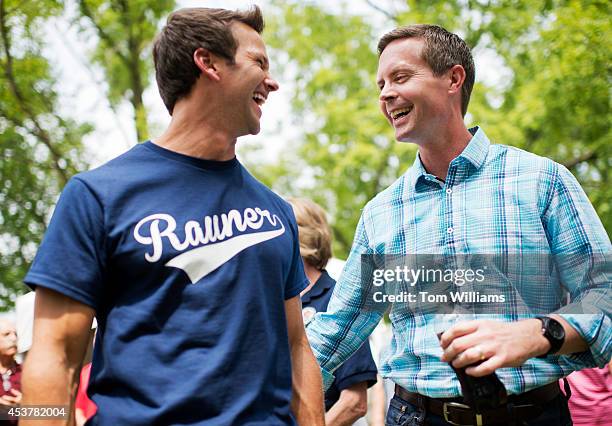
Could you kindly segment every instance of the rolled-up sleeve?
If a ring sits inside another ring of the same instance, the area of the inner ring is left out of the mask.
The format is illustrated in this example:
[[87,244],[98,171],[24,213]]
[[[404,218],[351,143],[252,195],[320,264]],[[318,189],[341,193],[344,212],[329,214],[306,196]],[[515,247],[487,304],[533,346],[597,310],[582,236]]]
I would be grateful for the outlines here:
[[543,221],[561,281],[571,295],[570,303],[557,312],[582,336],[589,346],[589,350],[582,353],[565,356],[564,360],[576,369],[598,366],[602,367],[609,362],[612,356],[612,304],[611,295],[612,278],[611,263],[612,247],[608,236],[588,198],[572,174],[564,166],[559,166],[548,198],[549,202],[543,218]]

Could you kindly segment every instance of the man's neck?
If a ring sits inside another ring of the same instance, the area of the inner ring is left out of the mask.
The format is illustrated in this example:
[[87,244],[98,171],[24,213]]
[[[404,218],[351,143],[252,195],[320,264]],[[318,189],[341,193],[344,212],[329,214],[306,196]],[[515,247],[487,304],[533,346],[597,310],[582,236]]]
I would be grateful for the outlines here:
[[437,177],[442,180],[446,180],[448,169],[451,161],[461,154],[472,138],[471,134],[461,121],[461,124],[453,127],[448,127],[446,132],[442,133],[423,143],[419,144],[419,153],[420,159],[427,172]]
[[202,159],[220,161],[232,160],[235,156],[236,139],[220,123],[224,122],[212,111],[203,111],[195,104],[183,104],[176,106],[170,124],[166,130],[154,143],[169,150],[182,154]]

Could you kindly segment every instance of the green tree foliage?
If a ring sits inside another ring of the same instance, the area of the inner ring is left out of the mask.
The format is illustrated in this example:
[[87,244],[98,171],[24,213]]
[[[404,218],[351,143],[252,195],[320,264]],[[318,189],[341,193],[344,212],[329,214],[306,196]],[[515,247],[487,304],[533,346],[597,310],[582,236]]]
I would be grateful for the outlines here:
[[582,1],[562,2],[517,38],[513,46],[506,41],[501,30],[495,31],[493,41],[513,72],[513,81],[503,93],[503,102],[499,108],[494,108],[483,98],[483,110],[475,110],[475,117],[491,130],[491,136],[501,143],[507,143],[552,158],[570,169],[578,178],[596,209],[609,234],[612,229],[612,190],[608,173],[612,165],[612,146],[610,104],[610,83],[612,79],[612,51],[608,45],[612,34],[612,25],[610,19],[610,3],[606,1]]
[[[605,1],[584,1],[519,0],[498,2],[461,0],[427,1],[408,0],[400,13],[390,12],[392,2],[368,2],[372,12],[388,22],[384,29],[375,31],[369,17],[352,15],[347,7],[338,15],[314,4],[275,2],[275,14],[269,21],[267,39],[274,49],[272,58],[294,85],[292,104],[294,124],[303,129],[303,137],[294,147],[297,154],[285,153],[285,166],[256,170],[263,179],[285,193],[309,195],[332,213],[337,255],[347,254],[360,210],[368,199],[395,179],[412,164],[415,147],[395,142],[390,128],[378,109],[378,92],[374,84],[377,61],[375,46],[380,35],[394,26],[420,22],[437,24],[461,35],[475,52],[494,51],[505,67],[508,82],[491,88],[479,82],[473,92],[468,121],[483,125],[494,142],[512,145],[549,157],[567,166],[579,178],[609,232],[612,227],[608,170],[611,165],[610,139],[610,48],[610,3]],[[296,175],[293,185],[277,177],[286,172]],[[477,69],[477,76],[499,70]],[[306,176],[301,170],[313,171]]]
[[25,291],[22,281],[46,227],[49,212],[56,201],[59,192],[72,174],[86,166],[81,158],[81,138],[92,129],[88,124],[79,124],[58,114],[58,98],[55,89],[55,80],[47,60],[41,53],[43,37],[41,30],[46,19],[62,12],[61,1],[41,0],[20,1],[14,0],[0,0],[0,183],[0,296],[0,311],[8,309],[16,295]]
[[148,139],[147,111],[143,102],[143,94],[151,80],[153,65],[151,53],[152,41],[158,30],[158,24],[175,6],[175,0],[140,0],[136,1],[120,0],[78,0],[79,10],[81,15],[80,26],[84,34],[93,33],[98,37],[98,42],[91,56],[92,62],[103,68],[108,84],[108,99],[113,106],[127,99],[133,107],[136,132],[139,142]]
[[[415,149],[408,145],[395,143],[393,133],[378,109],[378,90],[375,83],[377,57],[373,47],[374,31],[364,18],[347,14],[332,14],[312,4],[296,3],[279,7],[281,12],[267,22],[266,39],[274,50],[287,52],[289,61],[280,64],[292,78],[294,125],[304,130],[303,140],[296,148],[296,159],[308,167],[297,167],[287,160],[287,169],[281,171],[277,165],[272,173],[275,178],[263,178],[282,192],[309,196],[327,208],[332,215],[337,255],[347,255],[360,211],[366,202],[395,179],[413,161]],[[278,175],[306,168],[309,174],[301,179],[305,184],[280,187],[274,180]],[[272,60],[277,61],[281,56],[272,52]],[[266,175],[265,169],[259,175]]]

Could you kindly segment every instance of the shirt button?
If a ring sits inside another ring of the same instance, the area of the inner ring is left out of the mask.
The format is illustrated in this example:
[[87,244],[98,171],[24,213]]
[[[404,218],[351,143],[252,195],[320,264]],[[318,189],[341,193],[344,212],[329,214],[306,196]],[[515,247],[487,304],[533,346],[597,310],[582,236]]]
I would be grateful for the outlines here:
[[455,230],[451,227],[450,226],[447,230],[448,235],[449,234],[452,234],[454,231]]
[[451,188],[447,188],[446,191],[447,194],[452,194],[452,192],[453,192]]

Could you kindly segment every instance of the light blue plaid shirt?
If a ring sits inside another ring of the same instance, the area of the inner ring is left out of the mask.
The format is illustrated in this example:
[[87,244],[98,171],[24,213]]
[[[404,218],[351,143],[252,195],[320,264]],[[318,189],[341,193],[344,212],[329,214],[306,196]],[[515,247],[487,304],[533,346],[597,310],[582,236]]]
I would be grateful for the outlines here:
[[[496,253],[512,253],[516,255],[576,253],[585,255],[586,261],[562,264],[558,271],[538,284],[537,289],[546,304],[547,294],[557,294],[562,282],[571,296],[572,303],[582,303],[582,311],[591,314],[576,314],[576,309],[551,307],[550,311],[573,312],[562,315],[583,337],[589,345],[590,351],[569,356],[551,356],[545,359],[530,359],[521,368],[504,368],[496,371],[510,393],[521,393],[557,380],[578,369],[605,365],[612,357],[612,331],[610,289],[610,263],[605,261],[603,274],[593,272],[594,257],[602,253],[607,259],[612,250],[609,237],[579,184],[567,169],[551,160],[509,146],[491,145],[483,130],[477,127],[469,130],[474,136],[461,155],[451,161],[445,183],[425,171],[418,155],[412,167],[392,185],[380,193],[365,206],[356,231],[352,249],[326,313],[319,313],[307,328],[308,337],[323,374],[325,389],[333,379],[332,372],[363,344],[388,309],[393,328],[393,338],[383,357],[380,374],[408,390],[433,397],[455,397],[461,395],[459,382],[449,365],[439,360],[442,353],[436,334],[465,318],[446,314],[406,314],[401,304],[380,303],[376,309],[364,308],[364,298],[368,297],[362,277],[362,255],[423,253],[460,255]],[[584,281],[594,281],[601,292],[583,299]],[[489,315],[489,319],[512,321],[534,315],[519,316],[509,313]]]

